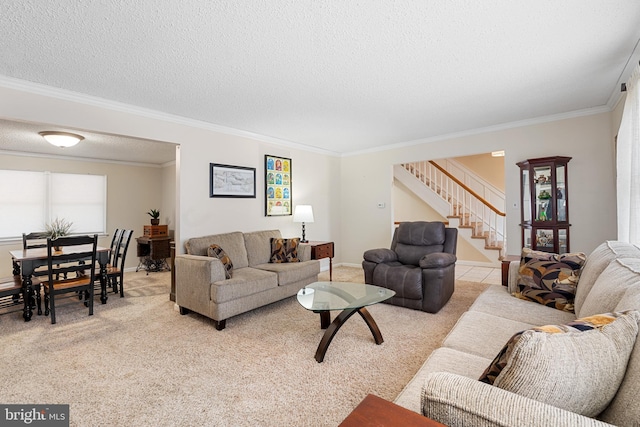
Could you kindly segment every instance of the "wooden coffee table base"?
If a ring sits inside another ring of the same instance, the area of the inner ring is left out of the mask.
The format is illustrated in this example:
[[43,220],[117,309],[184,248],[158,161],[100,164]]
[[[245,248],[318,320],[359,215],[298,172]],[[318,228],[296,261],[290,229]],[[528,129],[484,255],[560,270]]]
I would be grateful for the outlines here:
[[321,328],[326,330],[316,351],[315,358],[319,364],[323,361],[324,357],[329,346],[334,336],[345,322],[355,313],[359,313],[369,328],[374,338],[375,342],[379,345],[385,342],[375,321],[365,307],[359,308],[344,309],[334,320],[330,325],[330,312],[327,310],[319,311],[321,322]]
[[440,423],[369,393],[365,398],[345,419],[338,427],[364,427],[368,426],[385,427],[394,427],[398,426],[409,427],[447,427]]

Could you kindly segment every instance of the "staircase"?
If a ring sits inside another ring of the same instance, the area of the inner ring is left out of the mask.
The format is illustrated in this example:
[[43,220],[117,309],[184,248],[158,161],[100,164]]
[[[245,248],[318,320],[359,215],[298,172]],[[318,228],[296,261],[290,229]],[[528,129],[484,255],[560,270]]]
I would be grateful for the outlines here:
[[489,185],[481,184],[466,175],[463,178],[466,183],[455,177],[450,170],[457,171],[461,169],[456,163],[449,160],[442,166],[433,161],[426,161],[407,163],[395,166],[394,177],[398,179],[419,197],[443,216],[449,219],[449,226],[459,228],[459,235],[466,240],[493,262],[498,263],[506,251],[505,243],[506,239],[505,229],[506,225],[504,209],[504,194]]

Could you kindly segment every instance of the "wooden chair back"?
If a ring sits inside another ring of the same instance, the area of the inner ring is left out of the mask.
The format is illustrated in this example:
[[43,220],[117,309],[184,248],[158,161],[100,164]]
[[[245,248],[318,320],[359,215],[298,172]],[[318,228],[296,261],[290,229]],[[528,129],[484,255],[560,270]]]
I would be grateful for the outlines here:
[[22,233],[23,245],[23,250],[34,248],[43,248],[47,246],[47,239],[48,235],[44,232],[33,232],[29,233]]
[[89,308],[89,315],[93,315],[93,284],[95,279],[97,243],[98,239],[97,235],[91,236],[70,236],[60,237],[54,240],[47,238],[47,257],[48,279],[45,285],[45,314],[49,314],[49,301],[51,308],[51,324],[56,323],[55,310],[55,295],[76,291],[88,293],[87,304]]

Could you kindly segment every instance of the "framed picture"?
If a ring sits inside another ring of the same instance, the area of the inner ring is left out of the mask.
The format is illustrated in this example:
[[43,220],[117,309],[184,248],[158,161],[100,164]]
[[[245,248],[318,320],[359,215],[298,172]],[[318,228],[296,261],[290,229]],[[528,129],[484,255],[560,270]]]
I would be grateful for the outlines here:
[[256,198],[256,168],[210,163],[210,197],[226,197],[249,198]]
[[290,158],[276,157],[278,156],[265,155],[265,216],[279,216],[292,214],[292,193],[291,189],[292,185],[292,162]]

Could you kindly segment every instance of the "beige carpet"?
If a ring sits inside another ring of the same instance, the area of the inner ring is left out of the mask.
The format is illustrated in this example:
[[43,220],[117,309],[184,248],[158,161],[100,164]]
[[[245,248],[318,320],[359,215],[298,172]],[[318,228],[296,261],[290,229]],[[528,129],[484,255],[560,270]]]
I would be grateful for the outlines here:
[[[95,316],[87,317],[87,311],[75,297],[60,302],[57,312],[58,323],[52,326],[48,318],[37,316],[29,323],[22,322],[20,311],[0,311],[2,403],[70,404],[71,426],[337,426],[369,392],[392,401],[433,350],[438,346],[457,319],[487,285],[459,280],[451,301],[436,315],[383,304],[372,306],[369,310],[379,326],[385,342],[377,346],[364,322],[357,316],[351,318],[336,335],[322,364],[315,361],[314,354],[323,333],[319,326],[319,316],[302,308],[293,297],[230,319],[225,330],[216,332],[211,321],[196,314],[181,316],[169,299],[170,273],[140,273],[126,273],[125,299],[111,294],[107,305],[95,304]],[[334,268],[334,280],[362,281],[360,268]],[[323,272],[321,279],[327,280],[329,275]]]

